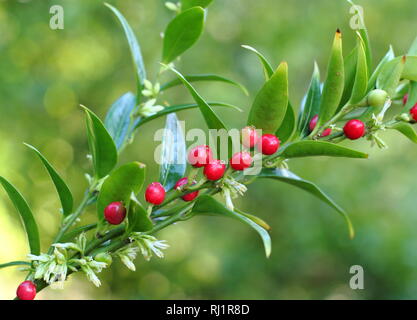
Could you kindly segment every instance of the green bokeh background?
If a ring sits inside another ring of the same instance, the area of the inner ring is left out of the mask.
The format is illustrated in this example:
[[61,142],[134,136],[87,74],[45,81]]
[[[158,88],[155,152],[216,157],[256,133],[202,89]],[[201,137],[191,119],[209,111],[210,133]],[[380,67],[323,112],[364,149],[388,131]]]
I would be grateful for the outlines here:
[[[349,211],[357,231],[356,239],[349,241],[343,220],[331,209],[303,191],[275,181],[259,181],[252,184],[246,196],[237,202],[240,208],[264,218],[272,227],[273,251],[269,259],[265,258],[261,242],[256,233],[245,226],[227,219],[199,217],[164,230],[157,236],[169,242],[166,258],[147,261],[137,258],[137,272],[128,271],[119,261],[101,274],[103,286],[97,289],[80,274],[70,278],[64,291],[44,290],[38,299],[207,299],[322,299],[417,298],[417,216],[416,205],[417,173],[414,166],[417,155],[417,147],[397,133],[388,132],[383,135],[390,148],[384,151],[370,149],[368,142],[353,142],[346,145],[370,152],[370,160],[353,160],[322,158],[291,161],[291,169],[297,174],[318,184]],[[38,147],[66,178],[78,201],[86,185],[84,174],[89,168],[83,113],[77,105],[86,105],[103,118],[110,104],[125,92],[134,90],[134,76],[126,40],[118,22],[101,1],[64,0],[46,1],[0,1],[0,174],[10,179],[23,193],[32,207],[39,225],[44,252],[59,226],[58,199],[48,176],[38,160],[21,142],[27,142]],[[247,98],[236,88],[221,84],[197,84],[197,88],[206,99],[230,102],[244,109],[243,115],[230,110],[216,109],[231,127],[243,127],[252,99],[262,83],[262,71],[256,57],[239,46],[244,43],[258,48],[276,65],[284,59],[289,63],[291,101],[297,107],[308,85],[315,59],[324,74],[333,34],[338,26],[344,33],[345,53],[354,45],[354,33],[349,27],[349,5],[343,0],[215,0],[209,11],[205,32],[199,42],[183,56],[177,67],[183,73],[217,73],[240,81],[249,88],[251,95]],[[416,35],[416,0],[358,0],[364,9],[375,58],[380,59],[392,43],[397,55],[405,52]],[[147,0],[110,0],[128,19],[140,40],[150,80],[155,79],[161,48],[160,34],[173,14],[163,6],[163,1]],[[27,247],[19,219],[5,193],[0,191],[0,263],[25,258]],[[121,162],[138,160],[149,164],[149,181],[157,179],[157,167],[153,161],[154,133],[165,124],[160,119],[142,127],[134,143],[127,148]],[[0,270],[0,299],[13,298],[15,288],[25,274],[10,268]],[[49,25],[49,7],[54,4],[63,5],[65,13],[65,30],[50,30]],[[365,270],[365,290],[350,290],[349,267],[360,264]],[[179,113],[189,128],[206,126],[197,110]],[[192,98],[181,87],[164,96],[173,103],[190,102]],[[90,209],[83,221],[94,219],[94,209]]]

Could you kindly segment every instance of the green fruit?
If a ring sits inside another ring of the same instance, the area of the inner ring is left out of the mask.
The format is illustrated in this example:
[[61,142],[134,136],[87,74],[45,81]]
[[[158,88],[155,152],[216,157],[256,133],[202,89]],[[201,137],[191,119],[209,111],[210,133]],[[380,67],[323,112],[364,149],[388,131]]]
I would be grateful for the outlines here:
[[388,95],[386,91],[378,89],[375,89],[368,94],[368,104],[369,106],[378,107],[383,107],[388,97]]
[[113,260],[111,255],[107,253],[99,253],[93,258],[98,262],[102,262],[107,264],[107,266],[109,266],[111,265]]

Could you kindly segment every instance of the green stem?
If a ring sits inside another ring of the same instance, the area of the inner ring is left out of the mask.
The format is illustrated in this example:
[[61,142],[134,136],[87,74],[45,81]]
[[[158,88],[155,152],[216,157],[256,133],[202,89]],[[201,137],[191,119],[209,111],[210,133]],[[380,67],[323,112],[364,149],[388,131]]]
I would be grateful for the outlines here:
[[163,209],[159,209],[153,212],[151,218],[157,218],[162,217],[169,216],[174,214],[180,210],[182,210],[188,204],[183,203],[179,203],[181,204],[176,205],[164,210]]
[[130,242],[127,236],[125,236],[118,240],[114,241],[107,246],[106,246],[99,248],[96,249],[91,252],[91,254],[93,257],[100,253],[105,252],[114,252],[122,248],[126,245],[130,243]]
[[168,226],[178,221],[180,221],[182,215],[186,212],[192,208],[192,204],[190,204],[175,214],[157,224],[153,229],[145,233],[147,234],[151,234],[155,233]]
[[[87,205],[88,205],[94,193],[90,190],[94,190],[94,187],[91,187],[85,194],[80,204],[74,213],[72,213],[70,218],[69,219],[63,226],[57,235],[52,243],[53,244],[58,243],[61,241],[65,234],[69,229],[76,221],[82,213]],[[53,250],[53,249],[52,245],[48,251],[48,254],[52,254]]]
[[339,138],[344,136],[344,133],[342,132],[338,132],[336,133],[335,133],[326,137],[324,137],[319,140],[324,141],[334,142],[335,139]]
[[14,261],[12,262],[7,263],[3,264],[0,264],[0,269],[13,266],[31,266],[31,263],[23,261]]
[[91,230],[97,227],[98,224],[96,223],[92,223],[94,224],[90,224],[83,226],[82,226],[66,233],[62,238],[61,241],[65,242],[73,240],[75,237],[84,232],[90,231]]
[[96,239],[90,242],[85,251],[85,255],[89,255],[91,251],[107,241],[117,237],[123,234],[125,230],[125,225],[121,225],[113,229],[108,232],[102,237]]

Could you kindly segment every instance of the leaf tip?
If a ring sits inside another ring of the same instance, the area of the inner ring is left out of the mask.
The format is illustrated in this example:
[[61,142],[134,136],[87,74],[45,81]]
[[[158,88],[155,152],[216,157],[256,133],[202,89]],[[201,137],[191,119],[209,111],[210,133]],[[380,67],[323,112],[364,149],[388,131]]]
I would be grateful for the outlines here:
[[353,226],[350,222],[349,225],[349,239],[352,240],[355,238],[355,231]]
[[104,2],[103,5],[112,10],[115,8],[110,4],[106,2]]
[[147,166],[143,163],[139,162],[137,162],[138,167],[142,169],[146,167]]

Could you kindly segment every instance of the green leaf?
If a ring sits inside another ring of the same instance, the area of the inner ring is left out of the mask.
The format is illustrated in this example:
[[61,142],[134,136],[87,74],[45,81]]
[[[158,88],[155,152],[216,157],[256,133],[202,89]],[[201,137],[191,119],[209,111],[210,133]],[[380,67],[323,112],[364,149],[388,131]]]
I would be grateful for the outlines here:
[[402,122],[398,123],[397,123],[390,127],[390,129],[394,129],[398,131],[411,140],[412,142],[417,143],[417,135],[414,129],[410,124]]
[[12,262],[7,263],[3,264],[0,264],[0,269],[8,267],[17,266],[28,266],[32,265],[28,262],[22,261],[14,261]]
[[115,14],[122,26],[126,36],[129,46],[136,73],[138,92],[138,97],[140,97],[142,88],[145,80],[146,80],[146,73],[140,47],[136,37],[134,33],[129,24],[122,14],[114,7],[107,3],[104,4]]
[[127,234],[130,234],[132,232],[144,232],[152,230],[153,226],[152,222],[148,216],[147,212],[140,202],[135,198],[137,197],[132,197],[131,200],[128,211],[128,223]]
[[377,79],[376,87],[379,89],[385,90],[391,98],[395,93],[398,85],[401,79],[403,72],[405,68],[406,57],[405,56],[400,59],[396,58],[393,60],[385,64],[380,73]]
[[232,218],[240,221],[247,224],[257,231],[260,236],[261,236],[265,249],[266,256],[269,257],[271,252],[271,240],[269,235],[267,231],[259,225],[246,216],[230,210],[221,203],[216,200],[208,195],[202,195],[197,199],[195,204],[193,208],[193,213],[197,215],[211,215],[224,216]]
[[54,184],[61,202],[63,214],[67,216],[72,213],[73,205],[73,197],[71,192],[69,188],[65,182],[60,176],[54,168],[42,154],[34,147],[30,145],[25,143],[25,145],[34,151],[38,156],[47,170]]
[[185,139],[179,122],[175,113],[170,113],[167,117],[164,134],[162,142],[161,158],[160,163],[160,173],[159,180],[166,190],[170,190],[176,183],[180,179],[184,177],[186,169],[186,148]]
[[201,111],[209,129],[226,129],[226,127],[220,119],[211,108],[208,104],[197,92],[192,86],[184,77],[180,72],[173,68],[170,68],[178,77],[189,91],[192,96],[196,102]]
[[0,176],[0,182],[4,188],[13,204],[20,215],[23,221],[24,226],[26,231],[30,248],[30,252],[35,255],[40,255],[40,242],[38,229],[37,225],[30,208],[26,201],[18,190],[9,182],[4,178]]
[[285,116],[283,121],[280,127],[276,132],[275,135],[280,139],[281,143],[284,143],[288,141],[292,136],[296,125],[295,114],[292,106],[290,102],[288,102],[288,104]]
[[186,10],[190,8],[199,6],[200,7],[205,8],[209,6],[213,0],[181,0],[181,7],[182,11]]
[[321,94],[320,74],[319,69],[317,63],[314,64],[314,69],[309,89],[307,94],[301,107],[299,112],[298,125],[298,130],[301,139],[309,135],[309,123],[314,116],[319,113]]
[[368,70],[365,50],[364,43],[360,35],[358,39],[357,54],[356,73],[351,95],[349,102],[351,104],[355,104],[360,102],[365,96],[367,92],[368,82]]
[[354,150],[338,145],[332,143],[321,141],[299,141],[286,146],[280,155],[280,156],[286,159],[302,157],[319,156],[341,157],[354,158],[368,158],[367,154]]
[[86,120],[88,139],[90,150],[92,157],[95,177],[100,179],[104,177],[114,168],[117,163],[118,158],[117,149],[111,136],[104,126],[100,119],[90,110],[86,107],[82,106],[86,114]]
[[264,55],[263,55],[258,51],[254,48],[250,46],[246,45],[242,45],[242,47],[246,49],[255,53],[258,57],[263,67],[265,79],[268,80],[273,76],[274,72],[273,68],[265,57]]
[[[184,110],[196,108],[199,108],[199,105],[196,103],[192,103],[188,104],[185,104],[169,106],[164,108],[163,110],[148,117],[141,117],[137,122],[135,128],[137,128],[142,125],[152,120],[157,118],[171,113],[178,112]],[[230,108],[242,112],[242,110],[237,107],[233,105],[221,102],[208,102],[206,103],[210,106],[217,106]]]
[[408,93],[408,97],[407,102],[403,109],[401,113],[409,113],[409,111],[417,102],[417,82],[415,81],[410,81],[409,89]]
[[251,108],[248,119],[248,125],[253,125],[258,129],[262,129],[264,133],[270,133],[274,134],[280,126],[285,116],[288,103],[288,66],[286,62],[282,62],[269,80],[265,82],[265,83],[256,96]]
[[[220,130],[224,129],[227,133],[228,131],[225,125],[222,121],[212,109],[209,105],[197,92],[190,83],[186,80],[182,74],[173,68],[170,68],[178,77],[183,83],[190,93],[196,102],[204,118],[209,129],[213,129]],[[229,157],[232,150],[232,144],[230,136],[228,138],[228,149]],[[217,154],[220,155],[220,137],[217,137]]]
[[409,50],[407,55],[410,56],[417,56],[417,37],[416,37],[411,46]]
[[342,49],[342,36],[340,31],[338,30],[335,35],[331,55],[328,66],[327,77],[323,87],[318,122],[315,128],[319,128],[329,120],[330,120],[336,111],[340,103],[342,97],[344,86],[344,65]]
[[136,99],[134,95],[130,92],[128,92],[115,101],[110,108],[106,116],[104,124],[116,145],[116,146],[119,151],[125,143],[129,140],[131,132],[132,126],[132,118],[131,116],[135,108],[136,104]]
[[164,34],[162,62],[166,63],[170,63],[193,45],[198,39],[202,33],[204,24],[205,14],[204,9],[200,7],[193,7],[184,11],[175,17],[168,25]]
[[271,229],[271,227],[262,219],[254,215],[243,212],[240,210],[235,208],[234,210],[238,213],[248,218],[257,224],[261,227],[268,231],[272,230]]
[[380,62],[373,73],[368,83],[368,91],[369,91],[375,88],[378,76],[383,68],[387,63],[395,58],[394,52],[392,46],[390,46],[389,50]]
[[355,46],[355,48],[348,54],[344,60],[345,80],[344,89],[340,104],[339,105],[338,111],[348,102],[351,97],[352,93],[352,91],[355,81],[355,77],[357,69],[358,47],[359,46]]
[[[224,77],[213,74],[199,74],[197,75],[185,75],[184,78],[189,82],[209,81],[222,82],[230,84],[235,86],[241,89],[245,94],[245,95],[249,95],[247,89],[241,84],[237,82]],[[160,91],[164,91],[168,89],[182,84],[181,80],[177,78],[177,79],[172,80],[162,85]]]
[[314,196],[321,200],[333,208],[342,215],[346,222],[349,230],[349,234],[350,238],[354,238],[354,229],[349,217],[343,209],[339,206],[328,196],[318,187],[313,183],[309,181],[302,179],[293,173],[287,170],[281,169],[271,169],[263,168],[258,178],[270,178],[278,180],[292,185],[308,192]]
[[137,194],[141,189],[143,185],[145,176],[145,165],[138,162],[133,162],[121,166],[111,173],[108,178],[104,181],[99,194],[97,202],[97,212],[99,221],[104,221],[104,210],[106,206],[112,202],[119,201],[123,202],[126,207],[129,205],[132,193]]

